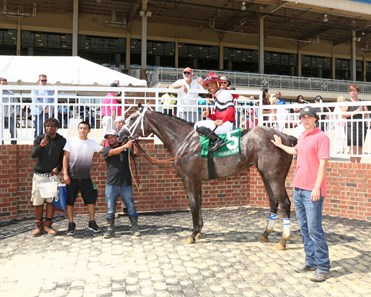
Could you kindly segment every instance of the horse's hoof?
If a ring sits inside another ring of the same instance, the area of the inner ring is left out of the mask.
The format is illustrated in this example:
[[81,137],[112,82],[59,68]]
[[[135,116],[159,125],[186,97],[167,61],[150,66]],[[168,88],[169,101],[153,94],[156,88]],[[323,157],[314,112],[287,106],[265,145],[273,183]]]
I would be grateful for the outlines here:
[[199,233],[195,236],[196,241],[197,240],[198,240],[202,239],[203,236],[202,236],[201,232]]
[[259,241],[262,242],[268,242],[268,237],[263,234],[260,234],[259,237]]
[[276,249],[282,250],[286,250],[286,243],[279,241],[281,242],[277,243],[276,247],[278,248]]
[[195,239],[192,237],[188,237],[185,242],[188,244],[194,244],[195,243]]

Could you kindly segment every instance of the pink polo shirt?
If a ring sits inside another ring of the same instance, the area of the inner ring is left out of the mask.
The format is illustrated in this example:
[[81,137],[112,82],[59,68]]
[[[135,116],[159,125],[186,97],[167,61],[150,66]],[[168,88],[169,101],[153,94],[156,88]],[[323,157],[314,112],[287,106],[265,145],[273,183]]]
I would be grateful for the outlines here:
[[[321,159],[330,159],[330,141],[327,135],[323,131],[316,127],[313,131],[307,134],[304,132],[299,136],[297,145],[295,147],[297,154],[297,164],[293,184],[294,182],[294,187],[306,190],[312,191],[314,187],[317,176],[319,165]],[[326,196],[327,192],[326,177],[321,184],[321,196]]]

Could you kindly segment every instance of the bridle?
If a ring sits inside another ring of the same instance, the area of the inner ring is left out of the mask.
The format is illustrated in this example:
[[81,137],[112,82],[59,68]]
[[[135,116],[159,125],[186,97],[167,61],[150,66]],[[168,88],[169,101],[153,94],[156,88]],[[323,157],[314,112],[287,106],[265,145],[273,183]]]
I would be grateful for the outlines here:
[[142,132],[142,136],[145,136],[144,131],[144,116],[146,112],[148,109],[153,110],[153,109],[146,104],[141,112],[139,112],[139,116],[138,117],[135,121],[131,127],[127,127],[127,125],[126,124],[123,128],[129,132],[131,140],[132,139],[134,139],[133,134],[135,133],[133,133],[137,128],[140,123],[141,130]]

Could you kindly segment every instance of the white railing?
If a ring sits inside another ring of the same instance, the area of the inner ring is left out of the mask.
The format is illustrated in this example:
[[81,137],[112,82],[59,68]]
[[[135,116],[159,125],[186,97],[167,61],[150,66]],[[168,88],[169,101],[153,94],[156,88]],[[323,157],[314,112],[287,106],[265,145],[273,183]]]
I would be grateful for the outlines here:
[[[49,103],[51,111],[57,111],[52,115],[61,121],[61,127],[57,132],[67,138],[77,136],[77,124],[84,119],[91,124],[90,138],[100,141],[103,137],[102,132],[102,102],[108,91],[121,91],[121,103],[112,106],[117,110],[121,108],[125,117],[133,111],[139,102],[143,104],[148,104],[157,111],[163,111],[163,100],[162,95],[166,93],[172,93],[175,97],[170,105],[174,110],[183,106],[177,105],[176,90],[153,88],[126,88],[47,86],[46,89],[54,91],[54,103]],[[40,88],[37,86],[0,86],[0,138],[3,144],[17,143],[18,144],[32,144],[34,139],[34,130],[33,125],[34,117],[31,113],[32,101],[31,91]],[[240,98],[236,102],[236,127],[251,128],[256,125],[265,125],[295,136],[302,132],[298,117],[298,113],[292,112],[295,108],[306,106],[297,104],[285,105],[276,105],[262,106],[261,101],[261,91],[233,90],[232,94],[239,94]],[[318,113],[321,117],[319,124],[331,139],[331,157],[348,160],[351,155],[362,157],[362,162],[368,162],[371,157],[371,136],[367,128],[362,152],[351,153],[346,143],[348,132],[347,125],[355,126],[357,121],[350,119],[341,119],[341,115],[329,111]],[[206,106],[208,100],[198,97],[188,107],[195,111],[195,116],[187,119],[193,122],[200,120],[202,111]],[[371,106],[371,102],[363,101],[358,103],[343,102],[342,106]],[[321,104],[310,104],[314,107],[328,108],[333,110],[338,103],[325,103]],[[370,127],[370,111],[363,111],[361,121]],[[10,128],[11,123],[16,127],[16,131],[12,138]],[[7,103],[11,97],[17,98],[18,103]],[[5,94],[4,90],[11,89],[14,95]],[[10,110],[14,110],[16,114],[12,118]],[[207,94],[205,90],[198,95],[203,96]],[[258,99],[249,100],[251,95]],[[357,141],[352,139],[353,143]]]

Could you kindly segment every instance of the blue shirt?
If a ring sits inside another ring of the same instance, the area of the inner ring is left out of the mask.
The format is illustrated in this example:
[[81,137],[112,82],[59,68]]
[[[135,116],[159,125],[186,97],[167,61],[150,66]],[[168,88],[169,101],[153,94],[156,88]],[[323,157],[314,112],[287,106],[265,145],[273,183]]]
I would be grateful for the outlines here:
[[34,115],[39,115],[44,111],[46,107],[49,107],[49,115],[51,116],[53,113],[53,106],[48,104],[49,103],[54,103],[54,98],[52,97],[46,97],[49,96],[53,96],[54,92],[50,90],[47,90],[41,89],[39,90],[33,90],[31,93],[32,99],[31,114]]

